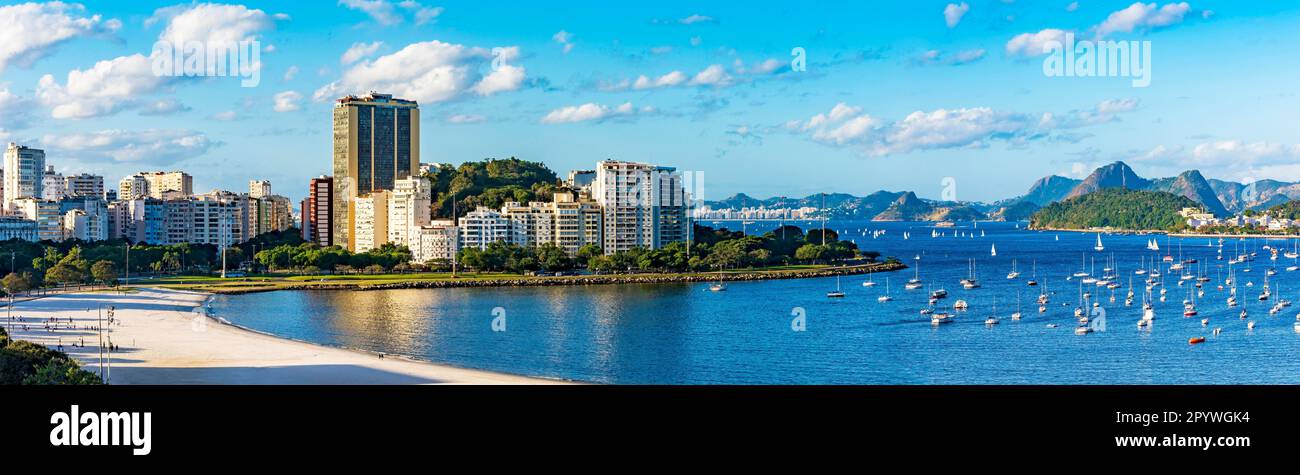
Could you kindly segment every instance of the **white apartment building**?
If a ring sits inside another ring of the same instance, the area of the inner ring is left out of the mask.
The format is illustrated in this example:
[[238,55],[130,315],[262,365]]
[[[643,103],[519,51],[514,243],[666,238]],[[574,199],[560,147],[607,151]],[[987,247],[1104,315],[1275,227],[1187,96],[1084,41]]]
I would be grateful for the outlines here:
[[388,242],[388,203],[391,197],[391,191],[375,191],[367,195],[356,198],[351,202],[354,209],[352,233],[354,237],[355,247],[352,251],[356,253],[362,253],[382,246]]
[[412,261],[423,263],[433,260],[444,260],[453,261],[459,250],[458,229],[452,220],[435,220],[424,226],[417,227],[412,236],[412,242],[408,246],[412,253]]
[[555,193],[552,204],[555,222],[553,231],[554,243],[570,255],[575,255],[578,249],[587,244],[601,245],[602,212],[599,205],[589,199],[574,196],[569,193]]
[[118,198],[123,201],[131,201],[151,196],[149,195],[149,182],[143,175],[133,175],[123,178],[119,183]]
[[592,196],[603,210],[602,249],[608,254],[640,247],[655,249],[673,242],[685,242],[687,238],[687,218],[689,203],[681,173],[672,168],[632,162],[605,160],[598,163],[592,187]]
[[388,218],[387,223],[388,242],[408,245],[413,251],[416,243],[415,233],[423,226],[429,225],[431,218],[432,188],[430,182],[426,179],[418,176],[404,179],[396,180],[387,205]]
[[[63,217],[64,239],[80,239],[86,241],[96,241],[108,239],[111,231],[109,209],[108,203],[99,197],[92,196],[65,198],[59,202],[59,209]],[[69,214],[79,214],[81,217],[75,217],[69,222]]]
[[526,205],[516,202],[507,202],[502,206],[500,214],[510,221],[510,229],[511,233],[509,241],[520,246],[537,246],[547,243],[554,243],[555,210],[550,203],[542,202],[531,202]]
[[63,220],[58,202],[28,197],[16,199],[12,204],[18,216],[36,222],[37,240],[63,241],[63,228]]
[[47,167],[42,176],[42,189],[41,198],[47,200],[59,200],[67,196],[67,191],[65,179],[63,175],[56,172],[52,165]]
[[272,194],[270,181],[264,180],[249,180],[249,189],[248,193],[251,198],[260,198],[269,196]]
[[30,148],[10,142],[4,156],[4,184],[3,188],[5,209],[11,213],[16,212],[15,201],[24,198],[41,198],[43,194],[43,175],[45,168],[45,154],[43,150]]
[[460,248],[472,248],[485,249],[489,243],[501,241],[509,243],[513,241],[513,234],[510,220],[498,212],[482,206],[460,218],[458,223],[461,237]]
[[101,176],[82,173],[83,174],[65,176],[64,188],[67,196],[76,197],[85,197],[89,196],[105,198],[104,178]]

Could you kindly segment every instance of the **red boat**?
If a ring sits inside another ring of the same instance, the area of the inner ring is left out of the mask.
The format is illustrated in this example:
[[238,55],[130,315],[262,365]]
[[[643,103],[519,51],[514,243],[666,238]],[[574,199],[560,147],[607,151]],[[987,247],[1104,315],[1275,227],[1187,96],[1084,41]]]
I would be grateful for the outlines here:
[[1195,338],[1190,338],[1188,341],[1189,344],[1197,344],[1202,343],[1206,341],[1206,337],[1193,337]]

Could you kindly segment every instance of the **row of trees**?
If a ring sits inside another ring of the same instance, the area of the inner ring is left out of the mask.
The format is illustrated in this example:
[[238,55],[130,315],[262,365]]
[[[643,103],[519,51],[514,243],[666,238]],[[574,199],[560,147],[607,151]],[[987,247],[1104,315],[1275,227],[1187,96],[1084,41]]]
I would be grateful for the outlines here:
[[57,384],[94,385],[101,384],[98,376],[81,368],[79,364],[65,353],[23,340],[12,340],[4,329],[0,327],[0,385],[46,385]]
[[1128,230],[1156,230],[1179,231],[1187,228],[1186,220],[1177,213],[1186,207],[1198,207],[1197,203],[1185,197],[1163,192],[1141,191],[1121,189],[1105,189],[1047,205],[1032,215],[1030,225],[1036,228],[1078,229],[1107,227]]

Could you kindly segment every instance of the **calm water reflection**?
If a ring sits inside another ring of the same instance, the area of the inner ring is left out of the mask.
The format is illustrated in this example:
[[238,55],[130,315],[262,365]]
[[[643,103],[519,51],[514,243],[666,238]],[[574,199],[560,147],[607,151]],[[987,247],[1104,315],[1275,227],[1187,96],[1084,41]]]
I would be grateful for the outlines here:
[[[1256,285],[1239,289],[1257,327],[1252,331],[1224,303],[1227,294],[1214,288],[1223,278],[1208,239],[1183,240],[1183,254],[1200,259],[1211,278],[1197,318],[1182,318],[1181,303],[1190,289],[1168,280],[1169,302],[1158,305],[1154,329],[1139,332],[1141,276],[1134,281],[1139,304],[1123,307],[1123,294],[1140,259],[1150,259],[1145,236],[1105,236],[1107,251],[1093,252],[1094,235],[1026,232],[1007,224],[981,224],[979,229],[958,229],[972,238],[930,238],[930,228],[918,223],[842,223],[834,225],[838,230],[890,229],[877,240],[854,233],[859,245],[909,260],[919,255],[921,278],[952,293],[945,306],[960,298],[971,302],[972,310],[952,324],[934,329],[918,311],[927,303],[922,291],[902,291],[901,284],[912,273],[888,275],[894,302],[878,303],[887,276],[876,276],[877,288],[862,287],[863,276],[841,279],[846,299],[828,300],[824,293],[836,286],[835,278],[731,283],[727,292],[709,293],[706,284],[685,284],[475,289],[435,289],[346,292],[315,291],[281,292],[217,297],[214,312],[236,323],[283,336],[326,344],[406,355],[461,366],[540,376],[610,383],[876,383],[891,384],[984,383],[1300,383],[1300,337],[1292,327],[1298,307],[1268,317],[1269,303],[1255,300],[1269,262],[1265,251],[1238,280]],[[1096,256],[1099,271],[1112,252],[1121,272],[1116,304],[1108,302],[1109,290],[1092,288],[1108,310],[1108,331],[1074,336],[1071,312],[1077,302],[1078,281],[1065,278]],[[1300,272],[1285,272],[1291,261],[1283,258],[1270,282],[1287,299],[1300,299]],[[1032,302],[1042,288],[1024,286],[1036,260],[1038,278],[1054,296],[1048,312],[1040,315]],[[984,287],[967,291],[958,286],[972,257]],[[791,331],[791,310],[798,307],[807,312],[807,332]],[[493,309],[506,311],[506,332],[492,332]],[[1014,281],[1004,279],[1013,258],[1024,276]],[[982,323],[996,305],[1003,320],[989,328]],[[1019,299],[1024,321],[1014,322],[1007,318]],[[1276,240],[1252,242],[1251,247],[1290,245]],[[1209,336],[1207,344],[1188,346],[1188,337]],[[1209,333],[1215,326],[1225,329],[1217,338]],[[1210,317],[1210,327],[1201,327],[1201,317]],[[998,257],[989,255],[996,242]]]

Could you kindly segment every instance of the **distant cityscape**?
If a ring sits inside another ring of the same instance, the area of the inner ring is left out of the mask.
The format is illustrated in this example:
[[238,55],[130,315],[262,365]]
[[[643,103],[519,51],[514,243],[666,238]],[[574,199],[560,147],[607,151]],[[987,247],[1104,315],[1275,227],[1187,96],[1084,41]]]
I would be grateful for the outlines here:
[[337,99],[333,112],[333,175],[319,176],[306,183],[307,196],[295,208],[291,198],[273,193],[270,181],[250,179],[247,192],[219,190],[194,194],[192,176],[184,171],[144,171],[120,179],[117,190],[106,188],[104,176],[87,174],[62,176],[46,160],[45,151],[10,142],[6,149],[0,183],[4,214],[0,216],[0,240],[52,241],[125,239],[131,242],[162,245],[208,244],[223,248],[244,242],[261,234],[300,228],[303,239],[321,246],[339,246],[357,254],[392,244],[410,248],[413,261],[452,260],[462,247],[485,248],[494,241],[523,246],[553,244],[573,256],[584,246],[594,245],[607,254],[640,247],[653,249],[689,240],[692,202],[683,173],[672,167],[618,160],[601,160],[592,169],[569,171],[550,201],[507,202],[497,210],[481,206],[439,219],[433,211],[435,192],[430,177],[440,165],[420,162],[419,105],[414,101],[374,93]]

